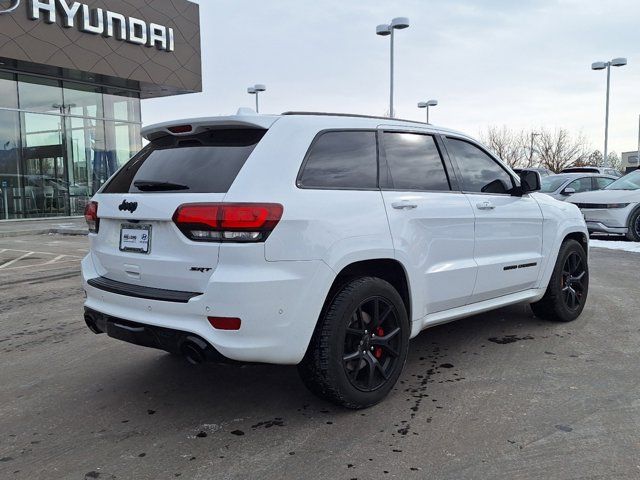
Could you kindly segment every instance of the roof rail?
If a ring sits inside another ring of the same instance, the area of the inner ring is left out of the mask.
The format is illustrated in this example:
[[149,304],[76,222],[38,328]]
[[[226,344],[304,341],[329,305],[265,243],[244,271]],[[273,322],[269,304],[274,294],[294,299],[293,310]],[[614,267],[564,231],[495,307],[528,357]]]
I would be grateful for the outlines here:
[[376,119],[392,121],[397,121],[413,123],[422,125],[426,125],[433,126],[427,123],[413,120],[400,119],[396,118],[380,116],[376,116],[357,114],[342,113],[320,112],[291,111],[290,111],[284,112],[280,115],[286,116],[301,115],[326,116],[349,117],[361,118]]

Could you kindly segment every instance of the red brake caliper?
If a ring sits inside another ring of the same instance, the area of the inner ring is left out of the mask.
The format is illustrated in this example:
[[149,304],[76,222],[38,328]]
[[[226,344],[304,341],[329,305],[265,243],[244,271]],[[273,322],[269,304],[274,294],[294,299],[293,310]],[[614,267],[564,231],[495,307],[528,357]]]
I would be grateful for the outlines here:
[[[377,346],[374,350],[374,354],[375,358],[379,359],[382,357],[382,353],[383,353],[382,347]],[[379,337],[383,337],[384,335],[384,331],[382,327],[378,327],[376,331],[376,335]]]

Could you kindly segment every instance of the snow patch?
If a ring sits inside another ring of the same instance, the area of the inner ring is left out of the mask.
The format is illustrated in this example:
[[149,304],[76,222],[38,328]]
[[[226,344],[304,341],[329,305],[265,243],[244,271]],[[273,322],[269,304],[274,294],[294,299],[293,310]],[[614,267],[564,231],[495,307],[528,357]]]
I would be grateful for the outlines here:
[[629,252],[640,253],[640,243],[636,242],[616,241],[594,240],[589,240],[590,247],[599,248],[609,249],[614,250],[620,250]]

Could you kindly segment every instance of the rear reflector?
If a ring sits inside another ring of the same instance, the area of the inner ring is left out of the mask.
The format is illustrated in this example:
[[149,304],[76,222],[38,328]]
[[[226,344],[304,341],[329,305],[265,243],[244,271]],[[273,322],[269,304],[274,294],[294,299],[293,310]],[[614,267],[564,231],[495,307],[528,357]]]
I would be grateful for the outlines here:
[[98,202],[92,201],[86,204],[84,216],[88,226],[90,233],[98,233],[99,227],[98,206]]
[[237,242],[260,242],[265,240],[277,225],[283,215],[283,206],[279,204],[261,203],[211,203],[207,204],[187,204],[179,206],[173,217],[174,222],[181,231],[190,239],[196,241]]
[[208,317],[208,320],[212,326],[216,329],[223,330],[239,330],[241,325],[241,319],[237,318],[221,317]]

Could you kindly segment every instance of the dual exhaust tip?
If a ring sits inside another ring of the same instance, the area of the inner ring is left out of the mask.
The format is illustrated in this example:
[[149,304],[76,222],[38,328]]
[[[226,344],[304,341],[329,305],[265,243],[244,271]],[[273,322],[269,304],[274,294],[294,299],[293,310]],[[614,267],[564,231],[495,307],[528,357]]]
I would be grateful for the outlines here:
[[[201,338],[192,335],[184,334],[183,335],[177,334],[171,342],[167,345],[165,342],[159,343],[158,337],[150,329],[143,333],[147,340],[143,342],[132,342],[154,348],[157,348],[182,355],[191,365],[198,365],[204,363],[210,360],[215,360],[215,350]],[[91,311],[86,311],[84,317],[85,322],[88,328],[95,334],[102,334],[107,332],[108,327],[104,317]]]
[[179,350],[182,356],[192,365],[198,365],[207,361],[208,355],[208,344],[202,340],[196,337],[188,336],[179,344]]

